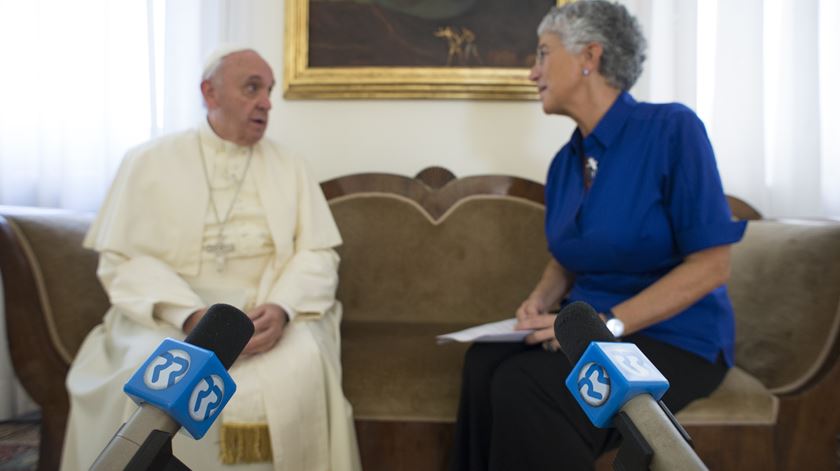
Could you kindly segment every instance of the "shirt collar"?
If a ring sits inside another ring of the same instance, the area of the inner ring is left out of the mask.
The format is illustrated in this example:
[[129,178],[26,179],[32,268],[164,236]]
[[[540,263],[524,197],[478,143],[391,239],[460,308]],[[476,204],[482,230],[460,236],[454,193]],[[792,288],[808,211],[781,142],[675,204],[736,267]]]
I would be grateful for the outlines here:
[[[591,135],[601,143],[606,149],[613,142],[626,123],[632,110],[638,103],[629,93],[622,91],[606,113],[597,124]],[[576,130],[576,134],[580,134],[579,130]]]
[[199,134],[202,142],[206,148],[218,153],[229,154],[234,154],[238,151],[245,150],[248,148],[226,140],[217,135],[209,123],[209,121],[206,116],[201,122],[199,126]]

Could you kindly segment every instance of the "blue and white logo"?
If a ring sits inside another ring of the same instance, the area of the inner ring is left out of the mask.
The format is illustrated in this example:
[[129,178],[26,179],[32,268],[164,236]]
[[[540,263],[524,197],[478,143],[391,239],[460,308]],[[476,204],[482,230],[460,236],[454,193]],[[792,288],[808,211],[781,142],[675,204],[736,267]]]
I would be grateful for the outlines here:
[[200,422],[205,420],[211,417],[219,410],[224,398],[224,382],[220,376],[214,374],[204,378],[197,384],[192,393],[188,405],[189,409],[189,413],[193,420]]
[[184,378],[190,366],[190,356],[185,350],[173,349],[165,352],[159,355],[149,363],[143,377],[145,386],[153,390],[162,390],[170,387],[174,385]]
[[610,394],[610,379],[604,367],[594,362],[589,362],[580,369],[577,385],[583,400],[588,404],[594,407],[598,407],[608,399]]
[[662,375],[640,350],[632,344],[624,344],[618,343],[603,349],[609,358],[613,363],[628,380],[657,380],[663,377]]

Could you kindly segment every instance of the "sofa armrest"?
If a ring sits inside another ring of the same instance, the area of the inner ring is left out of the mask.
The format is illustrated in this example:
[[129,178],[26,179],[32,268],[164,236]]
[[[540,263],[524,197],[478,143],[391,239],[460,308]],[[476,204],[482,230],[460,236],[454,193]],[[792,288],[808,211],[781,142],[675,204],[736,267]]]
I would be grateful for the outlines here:
[[831,370],[840,349],[837,339],[840,325],[840,223],[816,220],[763,220],[750,222],[743,241],[733,247],[732,272],[729,289],[737,321],[736,364],[756,377],[775,394],[798,394],[820,381]]
[[95,276],[97,259],[96,254],[81,247],[81,240],[91,220],[91,215],[66,211],[16,207],[0,207],[0,270],[3,280],[7,333],[12,361],[17,375],[26,391],[42,409],[42,422],[39,470],[58,469],[69,405],[64,381],[72,358],[87,332],[100,321],[108,306],[108,301]]

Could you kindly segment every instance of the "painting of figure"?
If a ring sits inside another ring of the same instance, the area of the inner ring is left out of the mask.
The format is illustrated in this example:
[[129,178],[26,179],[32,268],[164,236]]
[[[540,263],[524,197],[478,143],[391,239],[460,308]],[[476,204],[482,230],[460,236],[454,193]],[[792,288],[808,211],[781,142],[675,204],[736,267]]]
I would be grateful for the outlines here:
[[556,0],[309,0],[308,61],[309,67],[458,67],[481,68],[516,68],[529,67],[533,65],[537,24]]

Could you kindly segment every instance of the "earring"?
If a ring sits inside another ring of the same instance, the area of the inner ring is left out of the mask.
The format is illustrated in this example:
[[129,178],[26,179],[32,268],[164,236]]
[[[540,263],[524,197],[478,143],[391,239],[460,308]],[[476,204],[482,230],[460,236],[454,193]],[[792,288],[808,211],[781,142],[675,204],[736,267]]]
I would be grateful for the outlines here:
[[582,70],[583,76],[589,76],[590,74],[590,70],[587,68],[585,68]]

